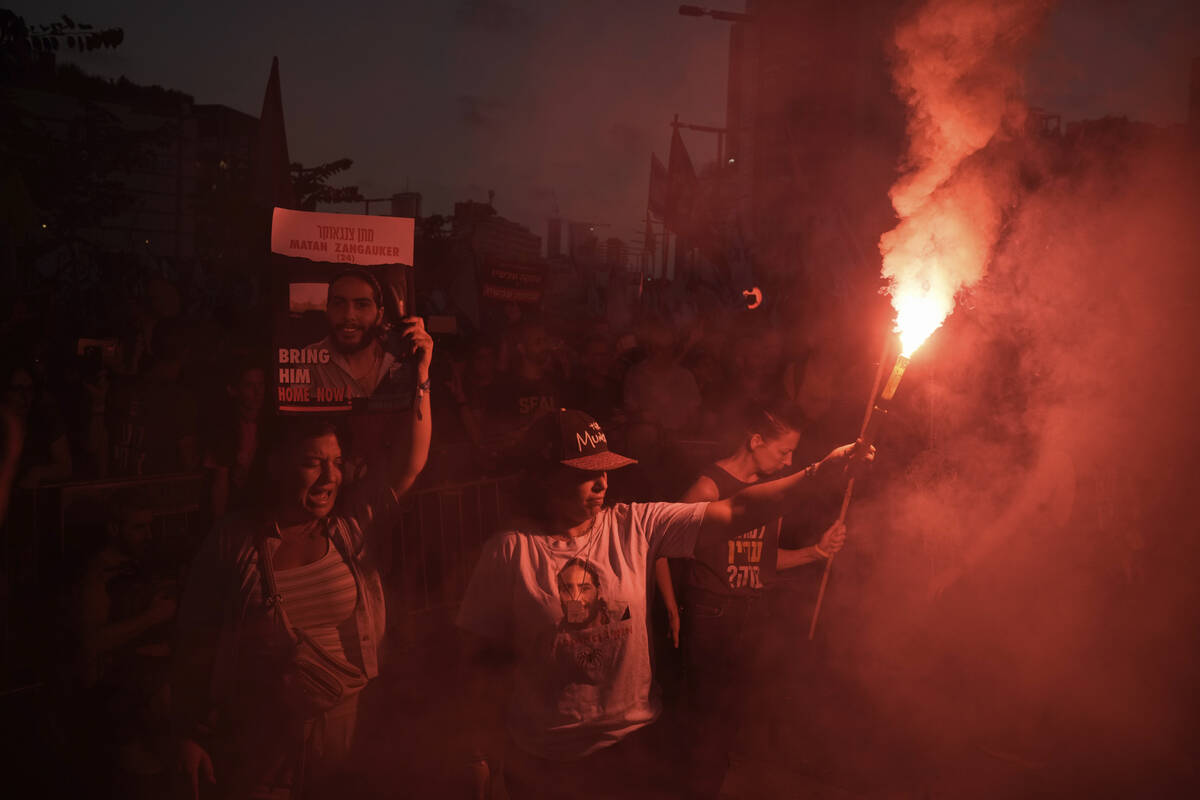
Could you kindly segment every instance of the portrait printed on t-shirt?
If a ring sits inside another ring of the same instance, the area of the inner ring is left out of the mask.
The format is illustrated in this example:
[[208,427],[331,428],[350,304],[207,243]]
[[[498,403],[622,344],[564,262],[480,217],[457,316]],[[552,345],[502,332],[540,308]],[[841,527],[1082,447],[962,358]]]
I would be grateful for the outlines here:
[[561,684],[602,685],[613,675],[621,649],[631,630],[631,614],[628,605],[614,602],[604,597],[599,572],[591,562],[581,558],[570,558],[558,573],[556,582],[563,616],[557,626],[553,648]]

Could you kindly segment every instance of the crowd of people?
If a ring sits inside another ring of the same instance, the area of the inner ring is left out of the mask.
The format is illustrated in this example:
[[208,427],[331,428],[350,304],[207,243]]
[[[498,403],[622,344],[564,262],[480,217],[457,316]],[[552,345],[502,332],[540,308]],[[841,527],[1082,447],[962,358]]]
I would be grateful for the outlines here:
[[[648,312],[631,330],[614,330],[603,320],[562,320],[509,308],[503,324],[439,338],[436,345],[418,316],[404,319],[396,331],[419,388],[411,412],[347,420],[275,414],[268,340],[260,326],[227,324],[191,315],[174,284],[155,278],[91,338],[55,339],[34,299],[14,299],[4,325],[2,521],[5,533],[4,606],[27,591],[52,592],[52,611],[7,629],[6,636],[44,645],[35,668],[55,706],[57,745],[87,754],[90,777],[113,794],[151,796],[171,782],[185,797],[336,797],[353,747],[361,689],[379,675],[386,598],[373,554],[386,544],[409,490],[508,475],[516,487],[509,516],[483,547],[458,612],[466,702],[445,763],[461,765],[466,794],[519,797],[717,796],[731,751],[772,713],[770,587],[788,584],[788,574],[815,575],[845,540],[827,505],[848,465],[870,454],[835,440],[847,431],[837,393],[848,372],[826,347],[788,347],[776,329],[743,310],[699,321]],[[152,478],[194,475],[198,518],[175,551],[161,546]],[[39,497],[58,487],[99,479],[112,488],[82,526],[52,533],[38,528]],[[664,769],[654,739],[677,738],[679,770]],[[806,512],[784,513],[800,497]]]

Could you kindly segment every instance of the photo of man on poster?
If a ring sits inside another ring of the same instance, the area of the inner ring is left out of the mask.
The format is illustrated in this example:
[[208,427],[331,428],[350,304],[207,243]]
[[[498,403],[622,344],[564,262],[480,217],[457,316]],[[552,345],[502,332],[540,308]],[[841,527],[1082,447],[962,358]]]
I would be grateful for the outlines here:
[[275,319],[274,342],[277,364],[273,389],[280,413],[392,413],[410,409],[417,388],[415,368],[401,334],[413,310],[413,219],[407,218],[298,211],[275,208],[272,223],[272,264],[278,279],[280,307]]
[[[311,365],[313,386],[316,390],[329,390],[348,399],[370,397],[390,379],[396,379],[400,368],[396,355],[388,351],[387,344],[391,323],[388,305],[385,300],[385,288],[372,272],[360,267],[350,267],[336,274],[329,283],[325,313],[329,328],[328,335],[306,349],[329,352],[328,361]],[[387,285],[386,290],[391,293],[394,307],[400,305],[394,287]]]

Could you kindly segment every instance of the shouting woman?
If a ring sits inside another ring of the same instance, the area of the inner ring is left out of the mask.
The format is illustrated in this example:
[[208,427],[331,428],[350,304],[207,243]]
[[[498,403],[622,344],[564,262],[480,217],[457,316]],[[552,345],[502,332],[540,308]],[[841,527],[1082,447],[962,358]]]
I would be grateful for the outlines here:
[[188,577],[180,613],[173,692],[173,712],[180,741],[180,764],[197,798],[204,783],[212,784],[223,798],[296,798],[305,796],[335,770],[352,743],[360,689],[378,673],[378,653],[385,622],[382,583],[372,563],[373,546],[395,518],[399,496],[409,489],[425,465],[432,430],[427,385],[433,343],[419,318],[403,320],[403,336],[417,365],[418,382],[407,447],[398,448],[385,475],[370,476],[343,494],[343,446],[335,427],[326,421],[300,418],[287,428],[268,466],[274,496],[254,509],[223,519],[204,543]]

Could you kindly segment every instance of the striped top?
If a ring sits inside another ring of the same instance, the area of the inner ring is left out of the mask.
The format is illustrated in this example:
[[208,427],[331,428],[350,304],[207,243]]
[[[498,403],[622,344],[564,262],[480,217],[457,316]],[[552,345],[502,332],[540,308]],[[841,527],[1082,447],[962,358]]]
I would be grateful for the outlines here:
[[332,655],[347,659],[340,627],[353,623],[353,616],[357,603],[357,587],[352,573],[335,546],[330,541],[326,555],[314,562],[303,566],[275,571],[276,584],[289,621],[293,627],[303,630]]

